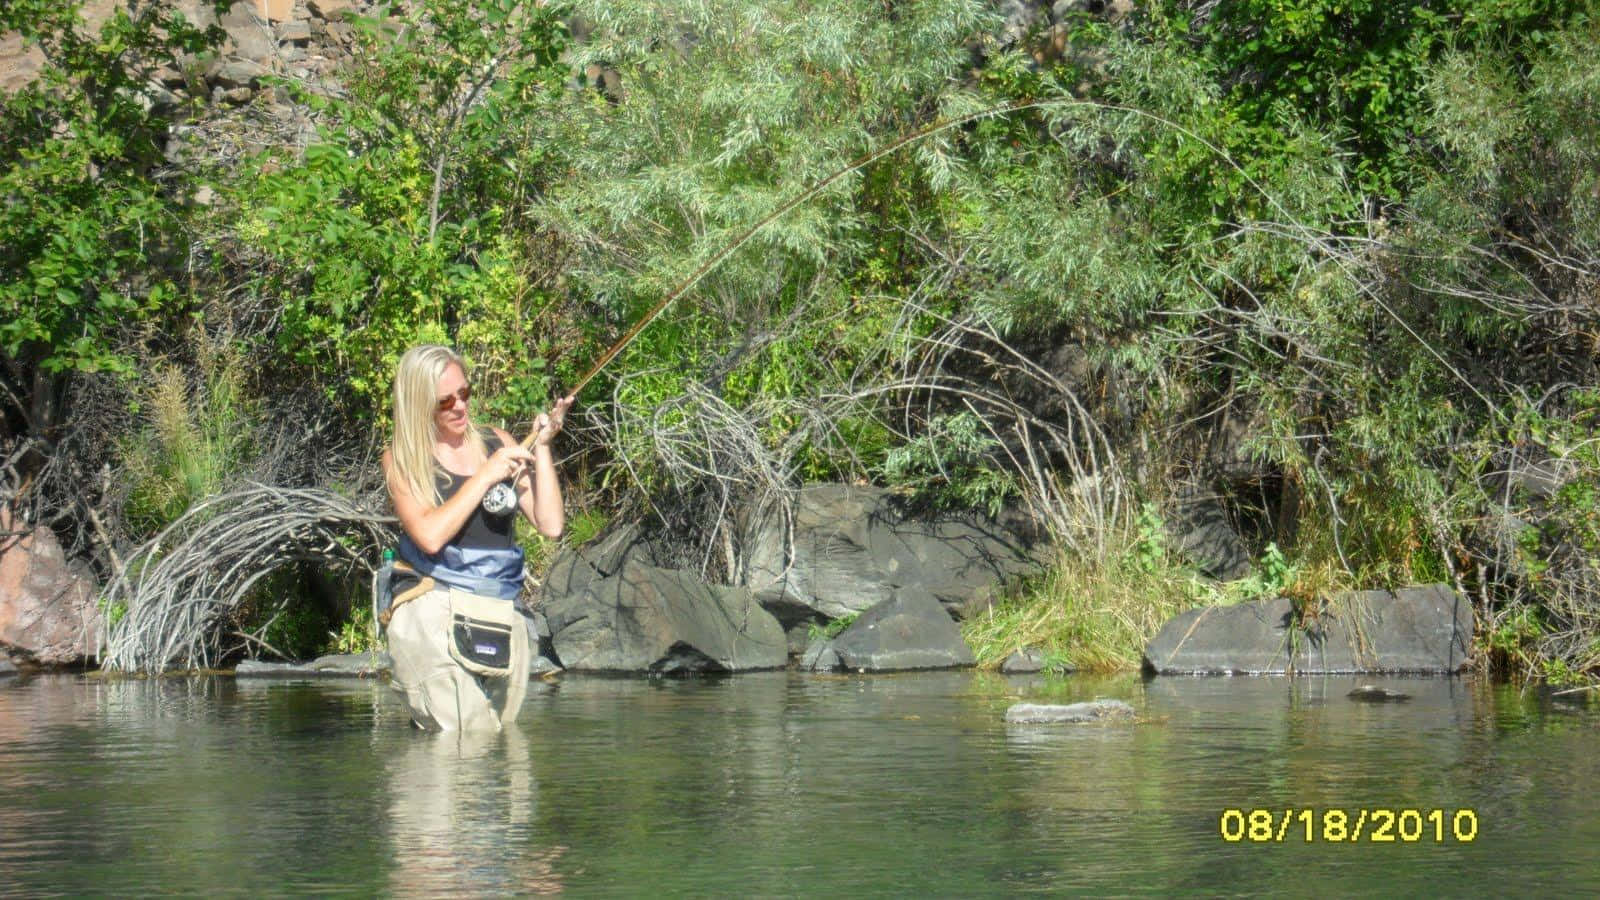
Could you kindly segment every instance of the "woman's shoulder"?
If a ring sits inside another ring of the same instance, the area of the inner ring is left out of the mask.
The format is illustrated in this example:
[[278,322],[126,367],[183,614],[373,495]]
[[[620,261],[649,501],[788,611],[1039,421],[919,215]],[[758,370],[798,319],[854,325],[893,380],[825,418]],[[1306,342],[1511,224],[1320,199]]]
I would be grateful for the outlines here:
[[501,428],[489,426],[483,426],[481,430],[485,443],[487,451],[491,454],[498,449],[505,446],[510,446],[516,443],[516,439],[509,433]]

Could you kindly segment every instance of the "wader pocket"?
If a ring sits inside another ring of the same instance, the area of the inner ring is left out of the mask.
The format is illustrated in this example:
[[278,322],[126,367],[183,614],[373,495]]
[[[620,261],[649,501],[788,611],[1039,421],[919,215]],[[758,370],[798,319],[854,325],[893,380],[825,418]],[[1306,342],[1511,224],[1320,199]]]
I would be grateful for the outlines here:
[[455,590],[450,590],[451,629],[449,649],[452,658],[469,671],[482,675],[504,677],[510,673],[513,628],[523,627],[513,601]]

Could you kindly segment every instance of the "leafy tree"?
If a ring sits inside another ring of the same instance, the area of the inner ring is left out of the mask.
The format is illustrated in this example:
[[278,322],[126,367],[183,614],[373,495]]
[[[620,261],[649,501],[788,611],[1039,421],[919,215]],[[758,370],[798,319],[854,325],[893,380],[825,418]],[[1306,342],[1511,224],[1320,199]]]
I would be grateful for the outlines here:
[[1200,5],[1180,2],[1174,5],[1201,11],[1192,17],[1179,13],[1248,120],[1263,126],[1278,121],[1286,108],[1348,139],[1355,155],[1354,174],[1363,189],[1394,199],[1419,165],[1409,152],[1428,112],[1424,89],[1430,70],[1445,51],[1483,49],[1524,63],[1540,54],[1550,32],[1588,5],[1574,0],[1427,0],[1415,3],[1388,3],[1377,0],[1247,0]]
[[184,58],[218,42],[220,29],[198,30],[175,10],[157,3],[115,9],[96,35],[85,33],[76,7],[45,0],[16,0],[0,11],[0,32],[16,32],[44,52],[47,64],[36,81],[6,98],[0,116],[0,345],[13,402],[36,391],[27,373],[38,370],[49,375],[73,371],[126,370],[130,359],[116,337],[128,325],[170,313],[182,303],[171,277],[172,260],[184,254],[183,188],[157,179],[167,128],[178,110],[158,99],[149,85],[158,65],[180,66]]
[[483,3],[430,0],[402,17],[381,6],[358,24],[367,63],[354,72],[349,98],[301,97],[321,110],[324,126],[317,141],[300,153],[273,151],[238,188],[231,250],[238,265],[253,273],[253,289],[281,311],[272,343],[294,371],[316,373],[331,396],[350,402],[348,412],[358,419],[385,408],[389,379],[401,351],[421,339],[456,343],[481,363],[488,395],[509,398],[501,413],[527,419],[545,398],[546,378],[529,368],[549,349],[549,337],[527,323],[551,300],[546,243],[524,214],[533,194],[543,187],[550,156],[545,132],[549,105],[561,102],[566,69],[557,62],[566,40],[560,5],[520,0]]

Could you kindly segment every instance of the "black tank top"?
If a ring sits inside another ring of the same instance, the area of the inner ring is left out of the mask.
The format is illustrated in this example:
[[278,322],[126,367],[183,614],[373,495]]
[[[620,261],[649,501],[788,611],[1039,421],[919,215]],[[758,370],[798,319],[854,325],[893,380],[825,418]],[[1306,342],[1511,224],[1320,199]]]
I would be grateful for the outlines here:
[[[476,506],[460,531],[449,542],[461,547],[505,549],[515,546],[514,517],[518,511],[516,507],[504,514],[497,515],[486,512],[481,503]],[[441,496],[441,504],[455,495],[470,477],[449,472],[436,464],[435,482]],[[492,454],[503,446],[503,442],[492,430],[484,429],[482,433],[487,454]],[[501,482],[510,486],[511,481]]]

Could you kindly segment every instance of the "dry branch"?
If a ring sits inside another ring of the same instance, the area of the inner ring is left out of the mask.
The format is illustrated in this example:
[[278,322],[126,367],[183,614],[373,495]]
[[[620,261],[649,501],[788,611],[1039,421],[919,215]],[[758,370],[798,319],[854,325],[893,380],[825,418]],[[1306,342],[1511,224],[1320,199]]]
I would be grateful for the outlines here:
[[107,624],[101,636],[101,664],[106,671],[155,673],[173,669],[213,668],[241,646],[266,646],[261,633],[243,633],[238,614],[259,581],[291,563],[370,567],[377,547],[392,539],[394,518],[383,512],[376,496],[352,498],[329,491],[255,485],[211,497],[198,504],[134,552],[106,593]]

